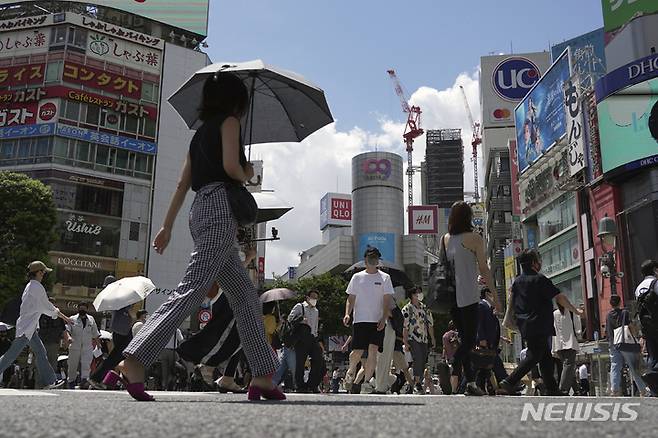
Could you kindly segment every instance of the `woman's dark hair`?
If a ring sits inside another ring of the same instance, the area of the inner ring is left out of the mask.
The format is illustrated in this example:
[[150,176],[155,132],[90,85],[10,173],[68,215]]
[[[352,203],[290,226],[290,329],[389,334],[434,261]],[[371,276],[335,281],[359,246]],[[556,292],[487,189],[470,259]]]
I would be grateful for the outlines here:
[[558,302],[556,302],[557,307],[561,314],[564,315],[565,311],[565,308]]
[[612,307],[616,307],[620,305],[621,301],[621,297],[617,295],[612,295],[609,300],[610,304]]
[[216,114],[227,114],[240,118],[246,113],[249,102],[249,94],[245,85],[235,74],[219,72],[207,79],[203,87],[203,94],[201,106],[199,108],[199,118],[204,121],[209,119]]
[[453,204],[450,213],[448,221],[448,230],[450,235],[456,235],[468,232],[472,232],[474,228],[472,224],[473,214],[471,207],[465,201],[458,201]]
[[136,314],[137,319],[141,318],[143,316],[148,314],[148,312],[147,311],[142,309],[143,310],[139,310]]
[[268,302],[263,304],[263,315],[267,315],[272,313],[274,311],[276,304],[275,302]]
[[404,290],[407,298],[411,299],[412,295],[423,292],[422,291],[422,287],[416,286]]

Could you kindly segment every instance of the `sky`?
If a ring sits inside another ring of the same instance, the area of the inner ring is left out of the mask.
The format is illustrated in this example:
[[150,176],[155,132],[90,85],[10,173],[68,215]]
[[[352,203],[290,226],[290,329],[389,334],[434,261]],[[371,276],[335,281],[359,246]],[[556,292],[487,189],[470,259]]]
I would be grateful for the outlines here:
[[[386,70],[395,69],[413,104],[421,106],[423,129],[462,128],[465,145],[470,143],[471,131],[459,88],[463,85],[475,119],[480,120],[478,59],[489,54],[546,51],[550,46],[603,26],[601,0],[502,1],[480,0],[420,0],[413,2],[382,0],[251,0],[247,2],[211,0],[207,51],[213,62],[261,59],[268,63],[300,74],[324,90],[335,121],[298,144],[268,144],[253,146],[252,159],[264,159],[263,188],[274,190],[277,196],[295,208],[271,225],[277,227],[281,240],[267,245],[266,276],[283,275],[289,266],[299,265],[299,253],[320,243],[319,201],[326,192],[351,193],[351,158],[359,153],[377,150],[394,152],[406,157],[401,137],[406,119]],[[414,144],[414,166],[424,159],[425,139],[421,137]],[[473,191],[473,165],[466,160],[465,191]],[[420,204],[420,179],[417,175],[414,181],[414,203]]]

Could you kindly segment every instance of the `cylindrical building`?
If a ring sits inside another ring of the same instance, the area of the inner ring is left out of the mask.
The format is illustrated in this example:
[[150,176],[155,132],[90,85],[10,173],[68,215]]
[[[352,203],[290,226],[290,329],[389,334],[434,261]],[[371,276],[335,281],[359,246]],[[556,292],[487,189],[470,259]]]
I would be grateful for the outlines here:
[[352,179],[353,223],[354,254],[355,262],[362,259],[364,252],[368,245],[377,247],[382,255],[382,260],[402,268],[402,236],[404,232],[403,159],[399,155],[387,152],[369,152],[355,156],[352,160]]

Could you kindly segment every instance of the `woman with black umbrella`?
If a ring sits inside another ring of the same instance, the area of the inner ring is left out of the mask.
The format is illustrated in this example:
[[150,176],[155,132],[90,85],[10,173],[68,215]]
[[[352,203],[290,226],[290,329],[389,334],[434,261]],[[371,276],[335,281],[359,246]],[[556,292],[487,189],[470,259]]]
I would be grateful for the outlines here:
[[196,192],[190,215],[190,228],[195,248],[185,275],[175,292],[149,319],[124,351],[126,359],[116,368],[126,380],[128,393],[140,402],[154,400],[144,389],[144,369],[151,365],[179,325],[200,305],[212,283],[216,280],[221,285],[235,314],[244,351],[254,376],[249,389],[248,400],[272,399],[283,400],[286,396],[273,385],[270,377],[277,367],[277,360],[265,337],[260,304],[256,290],[240,260],[234,243],[237,230],[237,223],[229,202],[227,186],[237,181],[242,183],[252,178],[254,173],[253,166],[247,162],[240,136],[240,119],[249,108],[249,95],[243,82],[232,73],[218,72],[206,79],[203,89],[203,99],[199,112],[203,123],[192,139],[177,188],[172,198],[163,226],[156,236],[152,246],[161,254],[169,243],[172,226],[189,189]]

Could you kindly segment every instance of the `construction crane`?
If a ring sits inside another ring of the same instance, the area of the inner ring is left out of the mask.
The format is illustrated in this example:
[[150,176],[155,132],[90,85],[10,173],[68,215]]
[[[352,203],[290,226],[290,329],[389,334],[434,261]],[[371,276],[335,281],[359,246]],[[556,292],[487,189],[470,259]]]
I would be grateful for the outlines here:
[[479,190],[478,167],[477,158],[478,160],[478,147],[482,142],[480,130],[480,123],[474,121],[464,88],[460,84],[460,88],[466,110],[473,133],[471,145],[472,147],[472,156],[471,161],[473,162],[474,174],[474,199],[476,203],[480,200]]
[[418,167],[413,167],[413,145],[414,139],[422,135],[424,132],[421,126],[420,116],[422,112],[419,106],[410,106],[408,97],[399,80],[394,70],[392,69],[386,71],[393,83],[395,91],[400,99],[403,112],[407,113],[407,121],[403,135],[403,139],[405,143],[408,156],[408,166],[407,170],[408,182],[408,205],[413,206],[413,176]]

